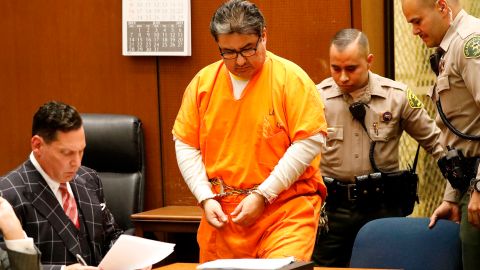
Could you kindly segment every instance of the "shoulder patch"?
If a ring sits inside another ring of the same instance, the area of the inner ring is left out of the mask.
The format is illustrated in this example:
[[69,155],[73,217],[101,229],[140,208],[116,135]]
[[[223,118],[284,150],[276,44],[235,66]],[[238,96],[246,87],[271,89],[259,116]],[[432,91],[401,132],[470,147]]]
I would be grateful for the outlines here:
[[480,35],[476,35],[472,37],[465,43],[463,50],[465,58],[476,58],[480,57]]
[[411,108],[422,108],[423,106],[423,104],[413,92],[410,88],[407,88],[406,93],[408,102]]

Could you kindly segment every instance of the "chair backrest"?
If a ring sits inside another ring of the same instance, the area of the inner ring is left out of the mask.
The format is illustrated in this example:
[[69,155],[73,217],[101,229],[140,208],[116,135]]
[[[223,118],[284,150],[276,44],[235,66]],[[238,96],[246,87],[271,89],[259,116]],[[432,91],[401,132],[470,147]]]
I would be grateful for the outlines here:
[[105,197],[109,208],[114,216],[117,223],[123,230],[132,229],[133,225],[130,218],[131,214],[143,211],[144,197],[145,173],[144,150],[144,142],[142,124],[138,118],[130,115],[108,114],[81,114],[86,137],[86,147],[83,158],[82,164],[97,171],[103,183]]
[[459,235],[459,225],[453,222],[446,220],[439,220],[435,226],[431,229],[428,228],[429,218],[411,218],[401,217],[399,218],[383,218],[369,222],[362,227],[356,237],[351,258],[350,267],[361,268],[390,268],[410,270],[420,269],[425,270],[431,269],[438,270],[451,270],[462,269],[461,252],[461,245]]

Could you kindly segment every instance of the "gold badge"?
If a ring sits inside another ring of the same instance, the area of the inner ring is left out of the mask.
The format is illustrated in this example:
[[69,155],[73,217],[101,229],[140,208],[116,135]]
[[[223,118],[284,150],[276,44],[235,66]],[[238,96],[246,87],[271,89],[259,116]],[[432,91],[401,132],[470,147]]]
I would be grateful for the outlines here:
[[444,61],[443,56],[441,60],[440,59],[439,68],[439,74],[442,74],[445,68],[445,59]]
[[409,104],[411,108],[422,108],[423,106],[423,104],[413,92],[410,88],[407,88],[406,93],[408,101]]
[[467,58],[476,58],[480,57],[480,35],[477,35],[472,37],[465,43],[463,51],[464,51],[464,56]]

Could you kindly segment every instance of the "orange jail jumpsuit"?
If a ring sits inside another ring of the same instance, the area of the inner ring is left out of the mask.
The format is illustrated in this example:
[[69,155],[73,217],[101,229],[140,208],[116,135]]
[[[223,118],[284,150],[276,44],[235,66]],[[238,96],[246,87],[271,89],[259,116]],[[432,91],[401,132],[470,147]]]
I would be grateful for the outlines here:
[[[267,58],[261,70],[250,79],[239,100],[234,99],[231,80],[227,69],[221,60],[202,69],[191,82],[184,93],[182,104],[174,124],[173,133],[177,138],[201,151],[208,178],[220,177],[227,185],[242,189],[251,188],[262,183],[267,177],[292,143],[321,132],[326,134],[326,125],[323,104],[314,84],[305,72],[294,63],[267,52]],[[265,211],[251,227],[243,227],[230,221],[220,230],[209,225],[203,215],[197,235],[200,250],[200,263],[221,258],[267,258],[292,256],[305,261],[310,260],[313,249],[321,204],[326,195],[326,189],[319,172],[319,166],[319,155],[290,188],[282,192],[273,203],[266,206]],[[229,215],[244,196],[229,196],[218,199],[225,214]],[[214,193],[219,193],[219,186],[213,186]]]

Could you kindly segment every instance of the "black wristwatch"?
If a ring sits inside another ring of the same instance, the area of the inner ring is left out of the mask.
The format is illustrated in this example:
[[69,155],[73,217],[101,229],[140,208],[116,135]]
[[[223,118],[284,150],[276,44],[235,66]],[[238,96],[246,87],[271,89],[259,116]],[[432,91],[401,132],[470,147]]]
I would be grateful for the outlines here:
[[480,193],[480,179],[475,179],[474,177],[471,181],[471,186],[473,189],[474,190]]

